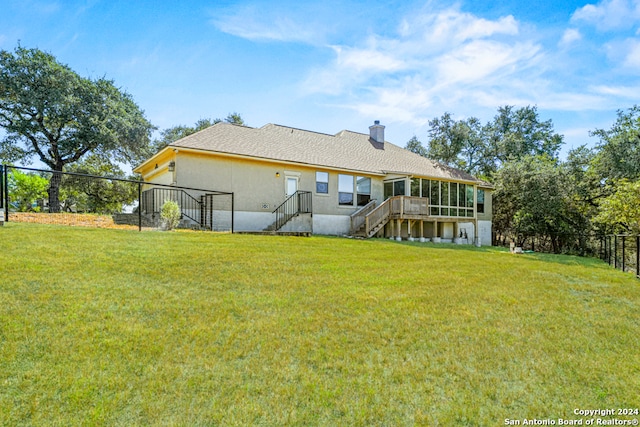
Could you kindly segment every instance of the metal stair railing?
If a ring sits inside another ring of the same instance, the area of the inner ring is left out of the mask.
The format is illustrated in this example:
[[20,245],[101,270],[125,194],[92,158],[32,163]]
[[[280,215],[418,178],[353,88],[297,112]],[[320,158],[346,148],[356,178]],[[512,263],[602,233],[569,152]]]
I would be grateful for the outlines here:
[[276,214],[276,217],[274,229],[275,231],[279,230],[292,218],[301,213],[312,213],[312,193],[308,191],[302,191],[298,190],[287,198],[284,202],[275,209],[272,213]]
[[168,200],[176,202],[179,206],[181,211],[181,215],[193,221],[202,226],[201,218],[197,218],[202,212],[201,202],[185,191],[180,189],[162,188],[153,188],[143,192],[141,203],[142,213],[154,216],[160,213],[162,205]]

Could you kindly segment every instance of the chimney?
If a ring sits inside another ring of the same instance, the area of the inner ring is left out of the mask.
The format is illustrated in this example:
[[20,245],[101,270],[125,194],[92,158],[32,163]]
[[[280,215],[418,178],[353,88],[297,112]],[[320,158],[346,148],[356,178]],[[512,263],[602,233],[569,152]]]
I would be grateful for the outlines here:
[[370,131],[370,138],[374,141],[380,143],[384,143],[384,132],[385,126],[381,125],[379,120],[375,120],[374,125],[369,127]]

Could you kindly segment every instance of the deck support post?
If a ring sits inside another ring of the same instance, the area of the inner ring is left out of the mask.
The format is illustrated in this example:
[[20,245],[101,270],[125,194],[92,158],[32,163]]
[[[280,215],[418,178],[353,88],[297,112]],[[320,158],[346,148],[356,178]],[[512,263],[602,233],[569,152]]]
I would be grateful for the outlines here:
[[424,221],[422,220],[420,220],[420,242],[425,242],[426,240],[424,236]]
[[392,220],[389,221],[390,231],[390,235],[389,239],[393,240],[394,238],[394,221]]
[[437,220],[435,220],[434,223],[434,230],[433,234],[434,234],[432,241],[435,243],[440,243],[441,239],[440,240],[439,225]]
[[397,219],[397,232],[396,241],[401,241],[402,239],[401,233],[402,227],[401,228],[402,222],[402,220],[401,219]]

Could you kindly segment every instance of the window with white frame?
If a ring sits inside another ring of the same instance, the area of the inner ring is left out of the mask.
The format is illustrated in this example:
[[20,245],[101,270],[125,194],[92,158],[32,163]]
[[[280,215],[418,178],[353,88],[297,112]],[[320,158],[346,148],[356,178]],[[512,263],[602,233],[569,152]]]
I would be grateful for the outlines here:
[[485,211],[485,191],[481,189],[477,189],[477,212],[480,213],[484,213]]
[[338,174],[338,204],[342,206],[353,206],[354,198],[354,177],[350,175]]
[[384,184],[384,197],[386,201],[389,197],[402,195],[402,196],[406,195],[405,190],[406,183],[404,178],[400,180],[390,181],[386,181]]
[[356,179],[357,203],[358,206],[364,206],[368,204],[371,200],[371,178],[358,176]]
[[316,193],[321,194],[328,194],[329,184],[329,173],[327,172],[316,172]]
[[[473,185],[468,184],[435,180],[411,178],[411,195],[415,197],[424,197],[429,199],[430,215],[435,216],[474,217],[474,193],[475,189]],[[480,204],[480,195],[478,201]]]

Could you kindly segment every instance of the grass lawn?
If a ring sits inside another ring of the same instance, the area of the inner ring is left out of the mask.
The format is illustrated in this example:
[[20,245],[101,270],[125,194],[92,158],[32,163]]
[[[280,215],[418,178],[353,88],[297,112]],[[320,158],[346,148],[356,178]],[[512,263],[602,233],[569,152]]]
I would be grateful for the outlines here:
[[505,425],[505,419],[587,419],[573,414],[574,409],[640,408],[640,281],[595,259],[537,254],[517,256],[496,248],[479,248],[374,240],[363,241],[323,237],[302,238],[182,232],[144,232],[8,223],[0,229],[0,425],[375,425],[484,426]]

